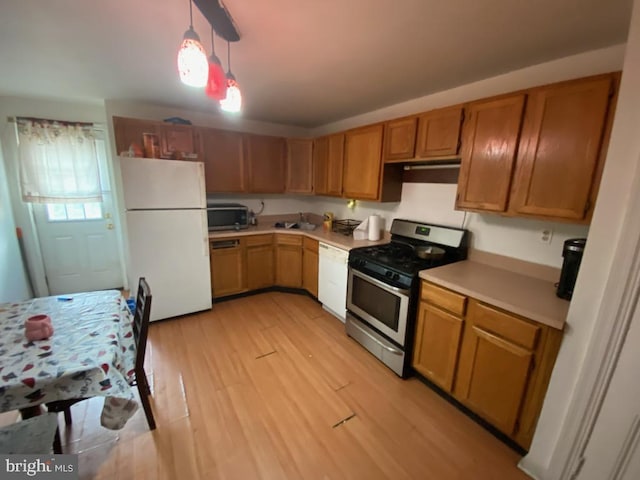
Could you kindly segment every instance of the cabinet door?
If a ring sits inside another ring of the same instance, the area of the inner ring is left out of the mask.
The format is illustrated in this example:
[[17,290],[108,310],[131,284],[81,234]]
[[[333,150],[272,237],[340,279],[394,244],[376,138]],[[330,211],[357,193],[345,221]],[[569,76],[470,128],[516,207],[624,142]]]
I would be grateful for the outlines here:
[[415,153],[417,120],[416,116],[409,118],[405,118],[392,121],[386,123],[384,131],[384,158],[385,162],[409,159],[413,158]]
[[474,103],[469,105],[463,131],[463,138],[461,158],[461,164],[456,201],[456,208],[502,212],[506,210],[525,100],[525,96],[522,94],[494,100]]
[[190,154],[197,153],[196,144],[194,137],[194,127],[187,125],[159,124],[158,128],[160,136],[160,140],[161,154],[162,158],[182,159],[184,154]]
[[212,286],[213,297],[220,297],[233,294],[240,293],[246,290],[245,286],[243,252],[240,241],[236,239],[232,240],[226,240],[212,241],[210,255]]
[[313,151],[313,163],[314,173],[313,178],[314,193],[317,195],[326,195],[328,191],[329,157],[329,137],[322,137],[314,140]]
[[262,288],[270,287],[274,285],[274,249],[273,245],[256,246],[247,247],[246,251],[247,263],[247,287],[250,291]]
[[439,158],[458,155],[460,141],[460,136],[463,114],[463,107],[457,107],[437,110],[426,113],[420,116],[418,123],[418,130],[416,144],[416,158]]
[[285,143],[283,138],[277,137],[254,135],[245,135],[246,159],[247,159],[249,179],[249,192],[254,193],[283,193],[285,189]]
[[381,161],[383,130],[383,125],[374,125],[347,132],[345,136],[345,149],[343,185],[344,196],[355,199],[374,200],[379,199],[379,189],[381,177]]
[[131,144],[136,143],[142,149],[144,145],[143,142],[143,133],[159,134],[156,122],[151,121],[114,116],[113,119],[116,148],[116,154],[119,155],[123,152],[127,152]]
[[311,239],[305,237],[303,241],[304,249],[303,247],[302,276],[302,287],[314,296],[318,297],[318,270],[319,264],[318,245],[318,241]]
[[302,288],[302,237],[295,235],[275,235],[276,251],[276,285],[294,288]]
[[[483,329],[471,324],[465,331],[455,389],[456,396],[459,400],[499,429],[508,435],[514,435],[520,410],[524,399],[533,359],[532,352]],[[472,323],[470,316],[468,320]]]
[[207,193],[232,192],[246,192],[245,167],[242,138],[242,134],[238,132],[227,131],[209,128],[199,128],[198,133],[202,155],[201,161],[205,163],[205,180]]
[[612,90],[612,76],[583,80],[534,90],[529,97],[520,144],[516,170],[510,201],[510,210],[514,213],[574,220],[584,219],[588,213],[590,196],[598,166]]
[[287,178],[286,191],[290,193],[296,193],[309,194],[313,193],[313,140],[307,139],[287,139]]
[[452,390],[462,332],[463,320],[459,317],[454,316],[422,301],[419,308],[413,356],[413,367],[420,373],[448,392]]
[[340,133],[328,136],[327,183],[327,195],[342,197],[343,189],[344,155],[345,135]]

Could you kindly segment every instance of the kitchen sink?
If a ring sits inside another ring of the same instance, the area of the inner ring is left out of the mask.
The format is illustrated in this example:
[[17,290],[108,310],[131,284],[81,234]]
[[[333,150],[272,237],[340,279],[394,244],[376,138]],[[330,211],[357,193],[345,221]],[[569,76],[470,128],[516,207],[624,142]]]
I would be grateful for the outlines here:
[[306,222],[298,222],[298,225],[300,229],[305,230],[315,230],[317,227],[317,225],[312,223]]

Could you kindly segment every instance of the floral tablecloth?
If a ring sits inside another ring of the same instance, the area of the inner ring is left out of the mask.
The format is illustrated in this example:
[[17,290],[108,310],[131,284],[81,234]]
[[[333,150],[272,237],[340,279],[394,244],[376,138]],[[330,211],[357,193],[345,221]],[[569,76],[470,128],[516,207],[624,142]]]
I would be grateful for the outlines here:
[[[105,400],[100,423],[109,429],[121,429],[138,408],[133,391],[129,384],[134,375],[135,349],[132,327],[132,317],[120,292],[114,290],[73,294],[61,297],[42,297],[15,303],[0,303],[0,411],[7,411],[64,399],[104,396]],[[27,318],[39,314],[46,314],[51,317],[54,333],[49,339],[31,342],[26,339],[24,325]]]

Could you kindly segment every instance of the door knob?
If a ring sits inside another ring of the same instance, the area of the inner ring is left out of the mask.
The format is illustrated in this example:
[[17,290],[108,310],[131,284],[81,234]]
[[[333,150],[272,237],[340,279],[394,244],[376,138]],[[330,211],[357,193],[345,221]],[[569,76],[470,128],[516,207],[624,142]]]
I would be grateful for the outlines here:
[[112,217],[113,216],[109,213],[105,213],[104,218],[107,219],[111,219]]
[[107,228],[108,230],[112,230],[114,229],[114,225],[112,223],[108,223],[110,224],[107,224]]

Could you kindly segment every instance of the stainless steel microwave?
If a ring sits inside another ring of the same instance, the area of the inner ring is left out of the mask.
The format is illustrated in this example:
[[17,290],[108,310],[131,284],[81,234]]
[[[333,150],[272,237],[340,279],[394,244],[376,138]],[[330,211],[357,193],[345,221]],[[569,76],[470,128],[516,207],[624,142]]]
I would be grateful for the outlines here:
[[207,201],[207,211],[208,227],[209,231],[224,230],[238,230],[248,228],[249,222],[248,208],[243,205],[235,203],[217,203]]

